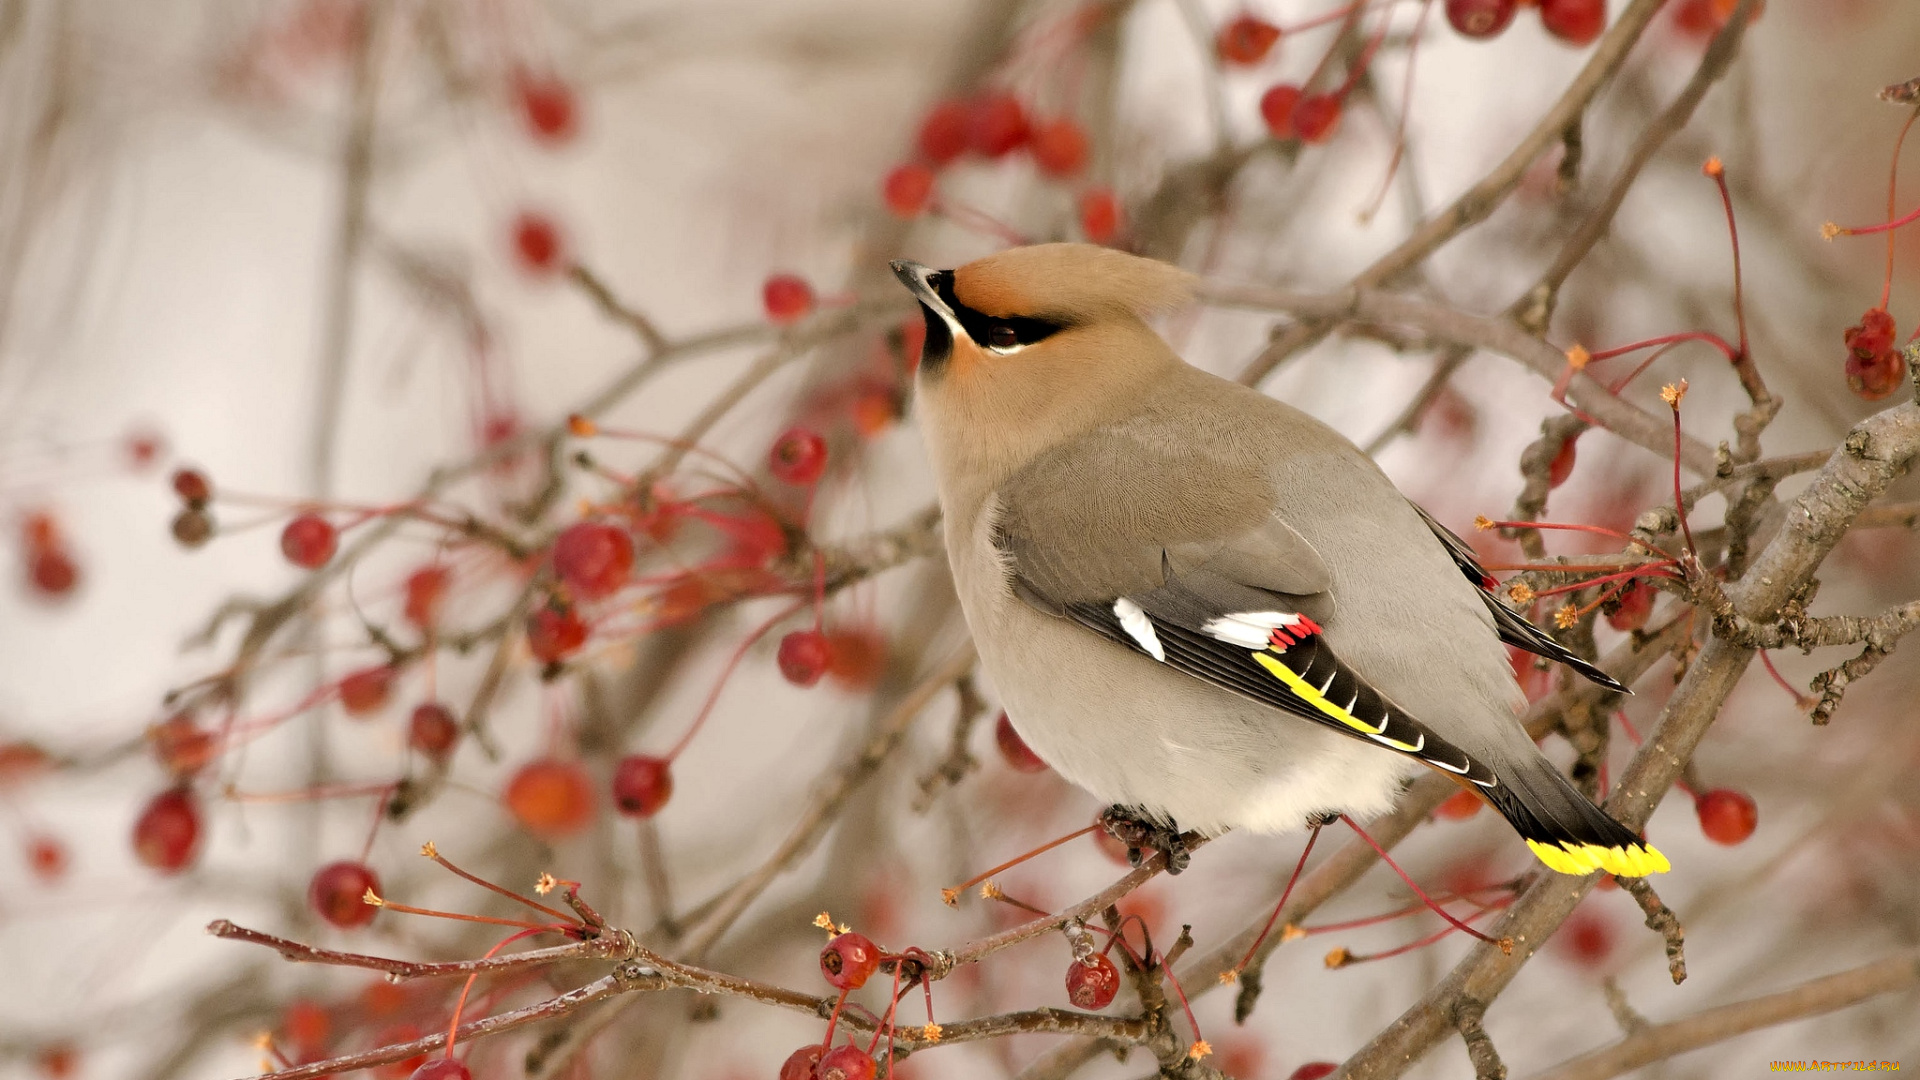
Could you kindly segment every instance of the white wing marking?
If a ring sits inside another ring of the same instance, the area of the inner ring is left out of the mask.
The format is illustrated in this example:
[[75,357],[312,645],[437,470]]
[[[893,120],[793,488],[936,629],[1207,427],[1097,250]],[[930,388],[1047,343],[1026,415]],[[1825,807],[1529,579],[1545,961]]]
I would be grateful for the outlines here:
[[1165,662],[1165,653],[1149,618],[1138,604],[1123,596],[1114,602],[1113,611],[1121,626],[1140,647],[1157,661]]

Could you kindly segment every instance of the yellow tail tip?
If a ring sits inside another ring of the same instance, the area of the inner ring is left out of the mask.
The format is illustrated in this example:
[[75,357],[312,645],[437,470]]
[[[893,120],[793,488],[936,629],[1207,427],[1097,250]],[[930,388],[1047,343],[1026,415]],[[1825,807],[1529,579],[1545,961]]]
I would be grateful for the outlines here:
[[1568,842],[1551,843],[1527,839],[1527,845],[1541,862],[1557,872],[1572,875],[1584,875],[1602,870],[1622,877],[1642,877],[1671,870],[1671,863],[1660,851],[1650,845],[1638,844],[1621,847],[1604,847],[1599,845]]

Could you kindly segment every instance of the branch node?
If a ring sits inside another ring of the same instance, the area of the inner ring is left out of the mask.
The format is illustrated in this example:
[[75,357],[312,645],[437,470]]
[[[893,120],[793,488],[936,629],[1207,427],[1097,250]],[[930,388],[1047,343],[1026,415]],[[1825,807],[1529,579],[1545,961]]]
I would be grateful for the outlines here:
[[1490,1037],[1483,1028],[1483,1021],[1486,1005],[1478,1000],[1462,996],[1453,1009],[1453,1021],[1462,1037],[1475,1071],[1476,1080],[1506,1080],[1508,1073]]

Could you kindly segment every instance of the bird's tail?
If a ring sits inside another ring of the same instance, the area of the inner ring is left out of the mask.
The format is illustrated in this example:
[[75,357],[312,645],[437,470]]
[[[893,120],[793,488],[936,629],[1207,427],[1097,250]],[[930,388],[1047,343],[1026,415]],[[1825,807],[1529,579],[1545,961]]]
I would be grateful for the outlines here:
[[1499,773],[1499,784],[1480,791],[1507,820],[1542,862],[1559,873],[1582,875],[1601,870],[1628,878],[1669,871],[1670,863],[1664,855],[1590,802],[1543,757],[1537,755]]

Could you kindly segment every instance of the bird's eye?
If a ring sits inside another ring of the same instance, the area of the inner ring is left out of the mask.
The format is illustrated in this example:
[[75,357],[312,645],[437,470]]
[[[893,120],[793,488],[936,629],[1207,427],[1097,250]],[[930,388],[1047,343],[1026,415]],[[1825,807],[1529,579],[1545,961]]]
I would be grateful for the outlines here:
[[1005,323],[995,323],[989,329],[987,335],[989,345],[994,348],[1001,349],[1009,349],[1019,344],[1018,335],[1014,327]]

